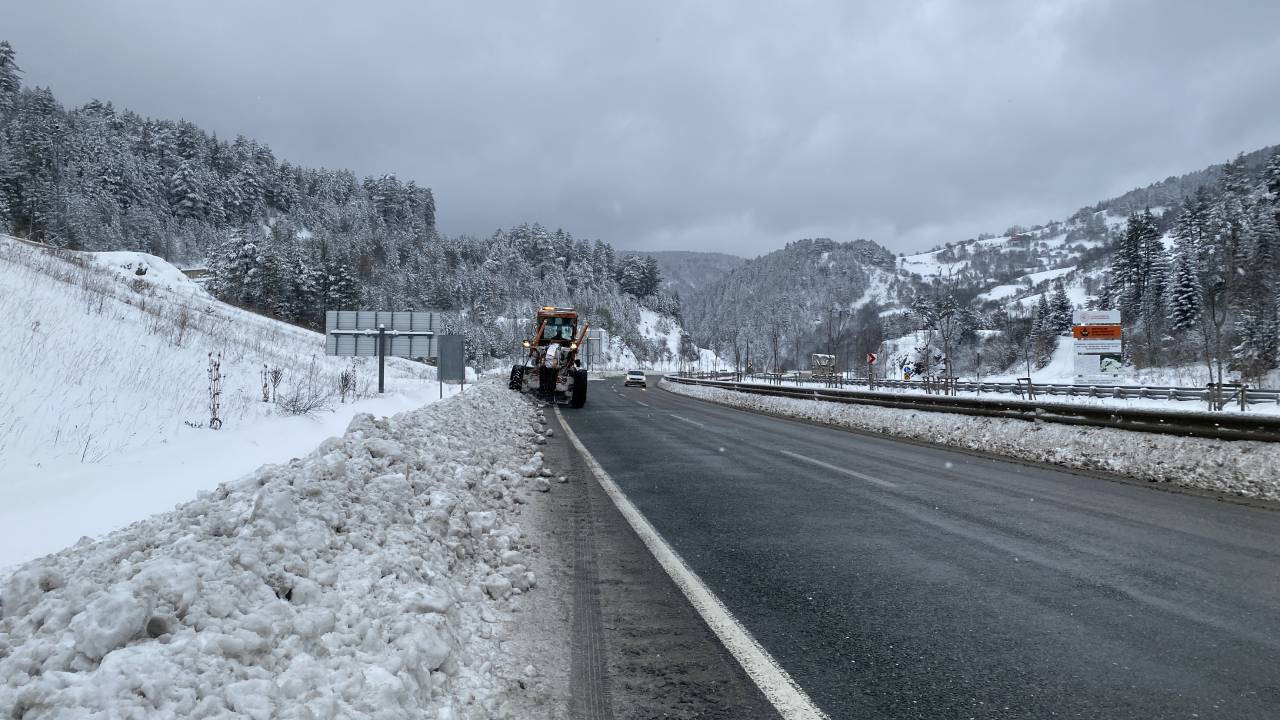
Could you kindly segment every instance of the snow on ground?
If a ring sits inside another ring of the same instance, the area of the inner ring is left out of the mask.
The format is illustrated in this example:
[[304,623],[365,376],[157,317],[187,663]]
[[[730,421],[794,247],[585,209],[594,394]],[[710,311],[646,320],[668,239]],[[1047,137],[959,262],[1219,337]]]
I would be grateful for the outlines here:
[[526,568],[527,541],[516,521],[517,503],[541,484],[541,454],[534,452],[541,421],[524,398],[489,382],[435,405],[383,419],[359,414],[343,436],[331,438],[301,459],[263,467],[251,476],[106,536],[23,565],[0,587],[0,716],[34,718],[217,717],[280,718],[526,718],[547,693],[534,667],[519,668],[503,640],[518,625],[524,596],[537,581]]
[[1003,455],[1024,460],[1050,463],[1071,469],[1103,471],[1150,482],[1167,483],[1270,500],[1280,500],[1280,443],[1214,440],[1060,424],[961,415],[756,395],[709,387],[663,382],[659,386],[672,392],[745,409],[854,429]]
[[939,277],[948,273],[958,271],[968,265],[967,259],[951,263],[940,261],[936,256],[944,250],[941,249],[898,258],[898,268],[918,275],[925,278]]
[[[245,476],[264,463],[277,463],[308,454],[323,438],[341,434],[353,415],[362,412],[382,416],[415,408],[436,401],[438,390],[434,382],[409,386],[410,380],[396,380],[391,387],[397,391],[382,398],[370,398],[342,406],[340,411],[323,413],[311,417],[269,416],[247,426],[218,430],[185,428],[170,440],[136,448],[89,464],[74,458],[17,457],[5,460],[4,480],[0,484],[0,576],[6,567],[64,548],[85,536],[94,537],[156,513],[163,512],[220,483]],[[458,393],[458,386],[445,386],[446,397]]]
[[1001,300],[1012,297],[1020,292],[1027,290],[1027,286],[1020,284],[1009,284],[1005,285],[998,285],[978,295],[977,299],[981,301],[997,300]]
[[[376,400],[376,361],[324,357],[323,336],[217,302],[178,270],[157,257],[131,252],[53,254],[10,238],[0,237],[0,313],[9,326],[0,336],[0,459],[0,568],[58,549],[84,535],[95,535],[169,508],[199,491],[246,474],[264,462],[280,462],[306,453],[323,439],[340,431],[357,412],[393,412],[413,407],[439,395],[432,368],[398,359],[388,360],[388,395]],[[282,370],[277,395],[282,400],[315,398],[321,407],[303,415],[288,414],[283,404],[262,401],[261,374],[264,365]],[[209,430],[208,353],[222,353],[222,430]],[[355,397],[344,404],[338,396],[338,378],[345,369],[356,373]]]
[[[1073,307],[1080,308],[1088,307],[1088,295],[1083,286],[1078,284],[1068,284],[1063,288]],[[1047,301],[1052,301],[1054,290],[1050,290],[1043,293],[1038,293],[1015,300],[1006,304],[1007,307],[1016,307],[1025,311],[1034,309],[1038,302],[1041,295],[1047,295]]]
[[1076,266],[1072,265],[1067,267],[1048,270],[1030,273],[1022,277],[1030,280],[1033,286],[1043,281],[1050,280],[1065,276],[1075,270]]

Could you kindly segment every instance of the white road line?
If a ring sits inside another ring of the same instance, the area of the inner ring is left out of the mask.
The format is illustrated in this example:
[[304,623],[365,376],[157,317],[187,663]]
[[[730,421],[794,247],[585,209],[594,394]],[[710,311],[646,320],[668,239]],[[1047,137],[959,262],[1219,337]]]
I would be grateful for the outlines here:
[[700,428],[705,428],[706,426],[704,423],[690,419],[671,413],[670,415],[675,419],[694,425]]
[[882,487],[891,488],[897,487],[896,483],[884,480],[855,471],[843,468],[792,452],[780,449],[780,453],[788,456],[817,466],[835,472],[851,476]]
[[777,662],[736,619],[717,597],[685,563],[635,507],[584,446],[566,422],[557,406],[556,415],[567,437],[584,458],[601,486],[644,543],[705,621],[777,710],[784,720],[830,720],[829,716],[816,707],[804,691]]
[[637,404],[638,404],[645,407],[652,407],[648,404],[643,402],[637,401],[636,400]]

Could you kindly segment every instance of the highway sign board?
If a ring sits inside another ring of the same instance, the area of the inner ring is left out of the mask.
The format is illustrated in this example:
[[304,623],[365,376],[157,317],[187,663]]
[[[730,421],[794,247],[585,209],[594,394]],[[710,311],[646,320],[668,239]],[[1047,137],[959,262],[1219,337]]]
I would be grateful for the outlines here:
[[385,357],[389,355],[407,358],[425,358],[436,357],[435,336],[440,314],[436,311],[381,312],[377,311],[326,311],[326,354],[340,356],[376,356],[379,360],[379,394],[385,390]]
[[1122,337],[1122,327],[1119,325],[1077,325],[1073,327],[1073,337],[1077,340],[1120,340]]
[[435,335],[440,329],[441,317],[439,311],[422,311],[393,312],[371,311],[326,311],[326,355],[378,357],[378,338],[380,329],[385,331],[385,345],[383,354],[408,358],[432,358],[437,356]]
[[1073,324],[1078,325],[1100,325],[1113,324],[1117,325],[1121,323],[1121,316],[1119,310],[1075,310],[1073,313]]
[[1121,313],[1117,310],[1075,310],[1073,314],[1074,326],[1073,331],[1075,355],[1074,372],[1076,383],[1105,383],[1114,384],[1118,379],[1123,366]]

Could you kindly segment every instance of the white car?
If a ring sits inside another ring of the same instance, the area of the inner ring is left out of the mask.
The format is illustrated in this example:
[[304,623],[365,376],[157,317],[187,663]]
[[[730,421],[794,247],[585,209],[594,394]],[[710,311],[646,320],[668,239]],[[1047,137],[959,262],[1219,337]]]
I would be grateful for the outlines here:
[[638,385],[643,387],[647,387],[646,377],[643,371],[637,370],[632,370],[627,372],[624,382],[624,387],[627,386]]

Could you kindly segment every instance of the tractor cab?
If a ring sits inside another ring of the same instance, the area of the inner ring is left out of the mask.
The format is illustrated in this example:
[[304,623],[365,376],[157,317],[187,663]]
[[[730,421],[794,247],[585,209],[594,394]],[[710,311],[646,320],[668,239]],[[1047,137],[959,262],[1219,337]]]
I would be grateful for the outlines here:
[[541,320],[542,330],[539,344],[560,343],[572,343],[576,338],[577,321],[576,313],[574,317],[552,316]]
[[535,318],[536,327],[535,344],[544,345],[554,343],[574,343],[577,338],[578,314],[574,308],[543,306],[538,311]]

